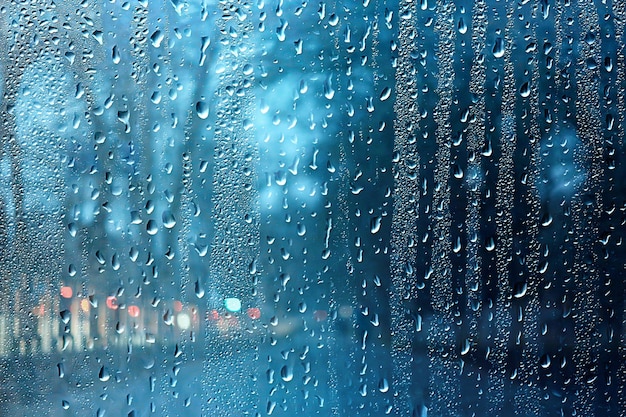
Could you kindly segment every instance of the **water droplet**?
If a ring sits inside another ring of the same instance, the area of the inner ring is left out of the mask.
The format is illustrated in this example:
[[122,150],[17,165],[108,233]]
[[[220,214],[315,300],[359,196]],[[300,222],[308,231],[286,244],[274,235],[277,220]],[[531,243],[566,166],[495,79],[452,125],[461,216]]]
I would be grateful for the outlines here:
[[459,19],[457,27],[460,34],[464,34],[467,32],[468,28],[466,23],[462,16]]
[[203,101],[198,101],[196,104],[196,110],[197,114],[200,119],[207,119],[209,115],[209,108],[208,104]]
[[110,378],[111,376],[109,371],[106,367],[102,366],[98,374],[98,377],[100,381],[107,382]]
[[158,227],[157,222],[151,219],[147,222],[146,227],[147,233],[150,235],[156,235],[158,231]]
[[194,290],[195,294],[198,298],[203,298],[203,297],[205,293],[204,289],[199,281],[196,281],[194,286]]
[[271,415],[273,412],[276,406],[276,402],[271,400],[270,399],[267,403],[266,411],[268,415]]
[[462,356],[467,355],[465,354],[469,353],[471,346],[469,339],[465,339],[462,343],[461,346],[461,350],[460,352]]
[[544,227],[546,227],[553,223],[553,219],[550,213],[545,213],[542,217],[541,221],[541,225]]
[[118,46],[114,46],[112,50],[112,60],[114,64],[118,64],[120,62],[121,58],[119,51],[117,47]]
[[498,37],[495,41],[494,46],[492,51],[495,58],[500,58],[504,56],[505,48],[504,43],[502,39]]
[[280,42],[284,41],[286,39],[286,35],[285,33],[286,29],[288,26],[288,22],[282,19],[280,21],[280,26],[276,28],[276,33],[277,37]]
[[283,380],[283,381],[288,382],[292,380],[293,378],[293,367],[289,365],[284,365],[286,366],[283,366],[280,373]]
[[604,67],[607,72],[612,72],[613,68],[613,62],[612,58],[607,56],[607,57],[604,58]]
[[326,98],[330,100],[334,97],[335,91],[332,86],[332,80],[331,76],[328,76],[325,81],[324,86],[324,95]]
[[376,216],[371,219],[370,224],[370,233],[375,234],[379,232],[381,227],[382,221],[382,217],[380,216]]
[[119,256],[117,254],[113,254],[112,257],[111,263],[113,270],[119,270],[121,265],[119,260]]
[[164,38],[164,34],[161,30],[156,30],[150,37],[152,44],[155,48],[159,48]]
[[520,95],[524,98],[526,98],[530,96],[531,88],[530,90],[529,82],[525,82],[520,88]]
[[59,312],[61,319],[64,324],[68,324],[71,318],[71,312],[68,310],[63,310]]
[[462,179],[464,177],[464,173],[461,167],[456,164],[454,164],[453,167],[453,176],[458,179]]
[[527,292],[528,287],[526,282],[522,282],[524,283],[516,283],[514,286],[514,294],[513,294],[515,298],[521,298],[525,296]]
[[393,90],[389,87],[385,87],[382,91],[380,95],[380,100],[383,101],[387,100],[391,95],[392,91]]
[[176,226],[176,221],[174,215],[168,210],[167,210],[163,212],[162,217],[162,221],[165,228],[171,229]]
[[389,383],[387,379],[385,378],[383,378],[379,381],[378,386],[378,390],[383,393],[388,392],[389,388]]

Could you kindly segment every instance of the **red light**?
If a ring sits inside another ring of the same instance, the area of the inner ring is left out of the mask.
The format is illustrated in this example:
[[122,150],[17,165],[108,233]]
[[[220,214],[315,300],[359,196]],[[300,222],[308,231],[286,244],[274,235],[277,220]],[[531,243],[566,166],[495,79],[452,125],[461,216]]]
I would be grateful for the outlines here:
[[219,318],[219,312],[218,314],[217,310],[212,310],[209,312],[207,312],[207,316],[209,320],[218,320]]
[[61,297],[66,298],[71,298],[73,294],[73,291],[71,287],[67,286],[63,286],[60,291]]
[[182,302],[177,300],[175,301],[174,302],[174,310],[177,312],[181,312],[183,307]]
[[118,306],[116,297],[112,296],[108,296],[106,300],[106,304],[108,308],[114,310],[118,309]]
[[34,314],[39,317],[43,317],[45,313],[45,307],[43,304],[39,304],[41,305],[35,307],[33,310],[33,314]]
[[140,309],[138,306],[134,305],[130,305],[128,308],[128,314],[132,317],[137,318],[135,317],[139,317],[140,313]]
[[247,310],[247,314],[251,319],[255,320],[260,318],[261,316],[261,312],[259,308],[248,308]]

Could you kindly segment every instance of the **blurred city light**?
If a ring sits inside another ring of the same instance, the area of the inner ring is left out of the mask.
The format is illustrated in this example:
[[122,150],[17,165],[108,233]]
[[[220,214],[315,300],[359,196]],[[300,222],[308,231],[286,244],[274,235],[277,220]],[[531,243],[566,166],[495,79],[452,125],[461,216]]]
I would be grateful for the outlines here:
[[241,306],[241,301],[237,298],[226,298],[224,302],[224,305],[227,310],[231,312],[237,312],[241,310],[242,304]]
[[128,308],[128,315],[134,318],[139,317],[140,313],[140,309],[138,306],[134,305],[130,305]]
[[116,297],[112,296],[108,296],[110,297],[107,297],[106,302],[107,307],[110,309],[116,310],[118,307],[117,301]]
[[62,286],[64,287],[61,287],[60,293],[63,298],[71,298],[73,294],[73,291],[71,287],[67,286]]
[[260,309],[258,308],[248,308],[247,310],[247,314],[251,319],[255,320],[260,318],[261,314]]

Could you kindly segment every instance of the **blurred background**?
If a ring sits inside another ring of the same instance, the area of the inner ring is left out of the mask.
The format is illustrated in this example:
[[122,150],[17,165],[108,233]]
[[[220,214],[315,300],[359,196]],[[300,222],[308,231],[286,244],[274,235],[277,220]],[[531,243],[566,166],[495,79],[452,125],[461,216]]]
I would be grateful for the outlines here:
[[0,277],[0,416],[293,416],[579,416],[620,416],[626,413],[624,224],[626,189],[623,155],[625,89],[624,28],[626,4],[611,1],[367,0],[355,2],[166,0],[9,0],[0,5],[1,44]]

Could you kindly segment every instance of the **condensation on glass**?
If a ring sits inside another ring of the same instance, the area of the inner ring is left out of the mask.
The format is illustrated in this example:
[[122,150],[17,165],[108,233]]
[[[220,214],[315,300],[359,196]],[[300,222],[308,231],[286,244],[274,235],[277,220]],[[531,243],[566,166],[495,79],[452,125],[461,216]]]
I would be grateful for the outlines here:
[[626,3],[573,0],[505,1],[398,0],[320,1],[110,0],[6,0],[0,7],[0,113],[0,416],[294,416],[620,416],[626,414],[626,321],[623,234],[626,208],[624,149]]

